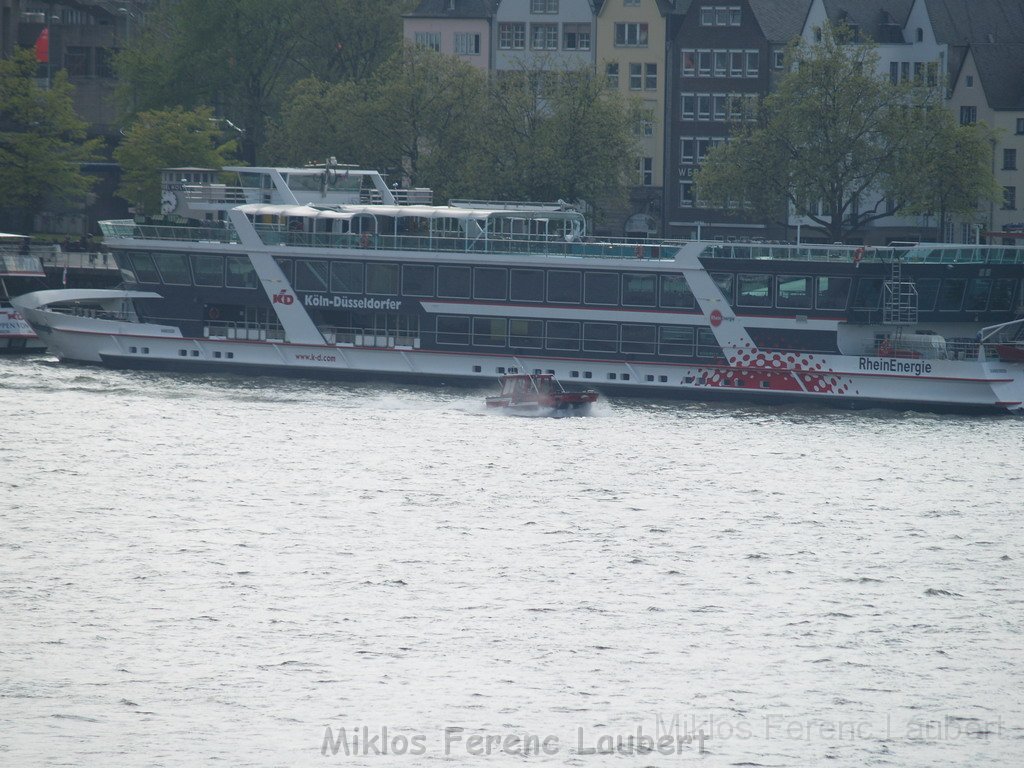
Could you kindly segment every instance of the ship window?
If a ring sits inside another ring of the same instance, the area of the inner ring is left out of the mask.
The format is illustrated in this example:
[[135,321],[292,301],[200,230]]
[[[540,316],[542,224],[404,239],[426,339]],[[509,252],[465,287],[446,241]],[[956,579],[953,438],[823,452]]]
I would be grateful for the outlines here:
[[817,309],[822,310],[837,310],[841,311],[846,309],[852,279],[845,277],[818,276],[816,280],[817,284]]
[[191,276],[185,256],[177,253],[154,253],[152,256],[164,283],[174,285],[192,285]]
[[213,353],[213,357],[218,359],[222,357],[222,353],[219,351],[214,351]]
[[779,275],[777,279],[777,292],[776,305],[781,308],[789,308],[808,309],[813,306],[812,286],[810,277],[789,275]]
[[605,323],[585,323],[583,327],[583,350],[593,352],[616,353],[618,349],[619,328],[617,324]]
[[578,350],[580,345],[580,322],[548,321],[546,345],[549,350]]
[[882,294],[883,280],[880,278],[862,278],[858,280],[856,293],[852,307],[855,309],[864,309],[873,310],[878,308],[880,304]]
[[770,307],[772,304],[771,275],[741,274],[738,278],[738,302],[740,306],[751,307]]
[[292,260],[280,257],[275,257],[275,261],[282,272],[289,285],[294,285],[293,277]]
[[503,318],[475,317],[473,321],[473,343],[476,345],[498,347],[506,346],[507,328],[507,320]]
[[331,292],[340,293],[363,294],[364,290],[364,279],[363,264],[359,262],[351,262],[333,261],[331,265]]
[[509,346],[538,349],[543,348],[543,320],[509,319]]
[[1016,280],[1010,279],[996,279],[994,282],[989,305],[990,311],[1007,311],[1011,309],[1013,295],[1016,283]]
[[554,270],[548,272],[548,301],[554,303],[579,303],[581,299],[581,276],[579,272],[560,271]]
[[606,377],[610,380],[614,380],[617,378],[617,374],[614,372],[609,372]]
[[651,374],[647,374],[645,377],[645,381],[653,383],[655,380],[655,376]]
[[660,305],[664,308],[693,308],[695,303],[693,295],[685,278],[680,275],[662,275],[660,283]]
[[234,358],[234,352],[230,352],[230,351],[226,353],[226,358],[230,359]]
[[188,355],[188,351],[185,349],[179,349],[179,356],[185,357]]
[[469,298],[471,294],[471,287],[472,273],[470,267],[456,266],[438,266],[437,273],[438,296],[446,298]]
[[932,311],[934,308],[941,280],[938,278],[923,278],[914,280],[918,295],[918,309],[921,311]]
[[214,255],[193,254],[191,258],[196,285],[220,287],[224,285],[224,261],[222,257]]
[[146,283],[160,283],[160,277],[152,259],[149,254],[140,253],[132,254],[132,260],[136,274],[139,282]]
[[474,373],[478,373],[482,372],[482,367],[479,365],[475,365],[471,368]]
[[728,273],[712,273],[710,275],[730,306],[734,306],[733,288],[734,276]]
[[133,346],[132,345],[129,349],[129,353],[132,354],[138,353],[137,352],[137,347]]
[[300,259],[295,262],[295,289],[301,291],[326,292],[328,288],[328,262]]
[[544,302],[544,272],[540,270],[531,270],[511,269],[510,274],[510,297],[512,301],[539,302]]
[[469,341],[469,333],[470,321],[469,317],[445,316],[437,316],[436,323],[437,331],[436,335],[438,344],[457,345],[467,345]]
[[669,378],[665,375],[659,375],[657,380],[661,383],[667,383],[668,379]]
[[115,260],[120,269],[122,280],[128,283],[134,283],[138,282],[132,266],[130,258],[127,254],[115,254]]
[[697,356],[705,358],[713,358],[721,356],[721,349],[711,329],[707,328],[700,328],[697,334]]
[[965,311],[984,311],[988,306],[989,295],[991,291],[992,279],[979,278],[970,280],[963,307]]
[[623,324],[621,331],[621,349],[622,353],[641,354],[654,354],[656,342],[656,327],[652,325],[645,325]]
[[503,301],[507,299],[508,279],[507,269],[501,268],[490,268],[476,267],[474,271],[474,299],[491,299]]
[[687,357],[693,356],[694,350],[694,328],[686,326],[661,326],[659,330],[660,334],[658,350],[660,355]]
[[584,281],[585,287],[584,298],[585,304],[617,305],[619,298],[619,275],[611,272],[586,272]]
[[943,280],[939,294],[937,309],[941,311],[959,311],[962,305],[967,281],[962,278],[951,278]]
[[435,271],[434,267],[430,265],[403,265],[402,270],[402,291],[404,295],[426,297],[432,297],[434,293]]
[[[198,350],[192,350],[191,352],[191,356],[194,357],[199,357],[200,354]],[[149,352],[147,348],[143,348],[144,353],[145,352]]]
[[398,295],[399,273],[399,264],[390,264],[372,263],[366,265],[365,273],[366,293],[377,295]]
[[655,292],[656,276],[652,274],[626,274],[622,276],[622,305],[632,306],[651,307],[656,306]]
[[226,260],[227,280],[227,286],[231,287],[250,288],[257,288],[257,277],[253,265],[248,257],[232,256],[228,256]]

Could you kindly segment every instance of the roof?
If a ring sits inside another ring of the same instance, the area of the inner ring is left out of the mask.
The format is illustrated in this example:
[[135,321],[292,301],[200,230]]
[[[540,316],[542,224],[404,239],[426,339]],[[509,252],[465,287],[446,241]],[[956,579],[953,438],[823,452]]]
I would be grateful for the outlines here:
[[936,39],[941,43],[952,45],[965,45],[975,43],[997,43],[1024,42],[1024,4],[1019,0],[924,0]]
[[751,9],[766,39],[771,43],[787,43],[793,38],[800,35],[811,4],[811,0],[748,0]]
[[[914,0],[822,0],[828,18],[833,24],[844,22],[857,26],[862,37],[866,37],[878,42],[903,42],[902,29],[911,11]],[[892,39],[896,35],[900,36],[898,40]]]
[[489,19],[493,17],[496,11],[499,0],[421,0],[414,10],[404,15],[405,18],[446,18],[469,19]]
[[983,43],[970,46],[989,107],[996,110],[1017,111],[1024,111],[1024,43]]

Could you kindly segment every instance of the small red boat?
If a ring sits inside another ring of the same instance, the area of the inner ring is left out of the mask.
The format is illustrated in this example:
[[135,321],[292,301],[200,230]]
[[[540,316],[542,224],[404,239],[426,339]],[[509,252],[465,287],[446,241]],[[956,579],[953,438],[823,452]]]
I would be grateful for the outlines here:
[[566,392],[552,374],[510,374],[501,377],[500,381],[502,388],[500,394],[486,397],[487,408],[500,408],[517,415],[541,416],[555,416],[586,415],[594,402],[598,400],[598,393],[592,390]]

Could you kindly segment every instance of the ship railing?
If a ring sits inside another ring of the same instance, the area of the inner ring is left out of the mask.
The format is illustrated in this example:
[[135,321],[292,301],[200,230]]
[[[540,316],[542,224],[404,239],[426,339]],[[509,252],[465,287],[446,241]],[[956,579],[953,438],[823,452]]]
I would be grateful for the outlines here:
[[255,189],[249,190],[243,187],[214,184],[198,184],[194,185],[185,185],[183,191],[185,200],[190,203],[195,203],[228,206],[240,205],[253,202],[257,202],[260,198],[260,190]]
[[343,346],[383,348],[396,348],[419,349],[421,345],[421,338],[419,332],[412,329],[388,329],[357,327],[321,326],[318,329],[328,344]]
[[47,311],[70,316],[94,319],[111,320],[123,322],[131,322],[135,319],[133,315],[127,312],[106,310],[80,305],[68,305],[64,306],[51,306],[47,307]]
[[132,220],[113,220],[100,222],[101,231],[106,238],[113,239],[121,238],[202,242],[235,243],[239,242],[237,231],[228,224],[213,226],[188,226],[177,224],[138,223]]
[[[392,188],[391,192],[397,205],[433,205],[433,190],[429,188],[420,188],[402,189]],[[367,205],[378,205],[384,202],[380,192],[374,188],[362,188],[360,192],[359,203]]]
[[230,321],[221,321],[217,322],[207,321],[203,324],[203,338],[237,340],[262,341],[285,341],[285,333],[283,327],[279,324],[259,324]]
[[976,338],[960,337],[944,337],[936,336],[931,339],[883,339],[865,347],[863,353],[867,356],[908,360],[937,360],[976,361],[980,359],[995,360],[999,358],[997,347],[1003,345],[995,343],[980,343]]

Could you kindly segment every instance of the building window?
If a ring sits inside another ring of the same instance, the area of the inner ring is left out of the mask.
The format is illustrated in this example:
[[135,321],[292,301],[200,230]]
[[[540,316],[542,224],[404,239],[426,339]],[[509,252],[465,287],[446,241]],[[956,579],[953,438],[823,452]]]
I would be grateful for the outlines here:
[[742,17],[740,6],[703,6],[700,10],[700,26],[740,26]]
[[644,90],[657,90],[657,63],[648,63],[644,65]]
[[526,32],[524,23],[501,23],[499,26],[499,49],[506,50],[525,50],[525,38]]
[[100,78],[114,79],[116,75],[113,66],[113,59],[119,53],[119,49],[101,48],[95,48],[95,75]]
[[901,82],[907,82],[910,78],[910,62],[901,62],[900,64]]
[[530,7],[530,12],[536,14],[557,14],[559,9],[559,0],[531,0]]
[[711,75],[712,55],[712,51],[709,50],[697,51],[697,75],[699,76],[706,77]]
[[648,43],[648,23],[617,23],[615,26],[615,46],[647,47]]
[[534,50],[558,50],[558,24],[536,23],[531,25],[531,48]]
[[716,121],[725,121],[726,117],[727,94],[712,94],[712,119]]
[[680,207],[685,208],[692,208],[694,205],[693,184],[692,180],[687,179],[680,182]]
[[1024,135],[1024,118],[1016,118],[1016,135]]
[[564,50],[570,50],[589,51],[591,47],[591,28],[589,24],[563,24],[563,30]]
[[619,62],[610,62],[606,64],[606,79],[608,87],[615,89],[617,89],[619,85]]
[[480,51],[480,35],[473,33],[455,33],[454,38],[454,43],[455,53],[459,55],[479,55]]
[[960,111],[960,125],[967,125],[977,123],[977,108],[973,106],[961,106]]
[[759,52],[755,50],[746,52],[746,77],[757,77],[759,73]]
[[916,41],[919,42],[923,42],[923,28],[917,28],[916,31]]
[[974,80],[973,75],[966,75],[965,80],[965,86],[968,87],[973,87],[974,83]]
[[1003,189],[1003,204],[1002,208],[1005,210],[1016,210],[1016,186],[1005,186]]
[[1016,149],[1003,149],[1003,170],[1017,170],[1017,162]]
[[773,69],[783,69],[785,61],[785,50],[776,50],[772,52],[773,62]]
[[640,90],[642,86],[642,65],[639,63],[630,63],[629,67],[630,73],[629,86],[631,90]]
[[89,47],[69,46],[65,49],[64,60],[64,67],[67,71],[68,75],[74,77],[84,77],[90,75],[90,55],[91,51]]
[[696,94],[690,93],[683,93],[681,96],[681,118],[685,120],[691,120],[695,118],[696,100]]
[[694,76],[696,73],[696,64],[697,56],[695,50],[681,50],[681,71],[683,76]]
[[927,86],[933,87],[937,85],[938,81],[938,62],[927,62]]
[[639,183],[642,186],[653,186],[653,158],[649,157],[642,157],[638,159]]
[[414,41],[416,45],[439,52],[440,50],[440,32],[415,32]]
[[890,63],[890,82],[894,85],[898,84],[899,80],[899,62],[894,61]]
[[729,52],[726,50],[717,50],[713,52],[713,62],[714,68],[713,73],[715,77],[727,77],[729,69]]
[[710,120],[711,110],[710,111],[711,101],[711,94],[697,94],[697,101],[698,107],[697,114],[698,120]]

